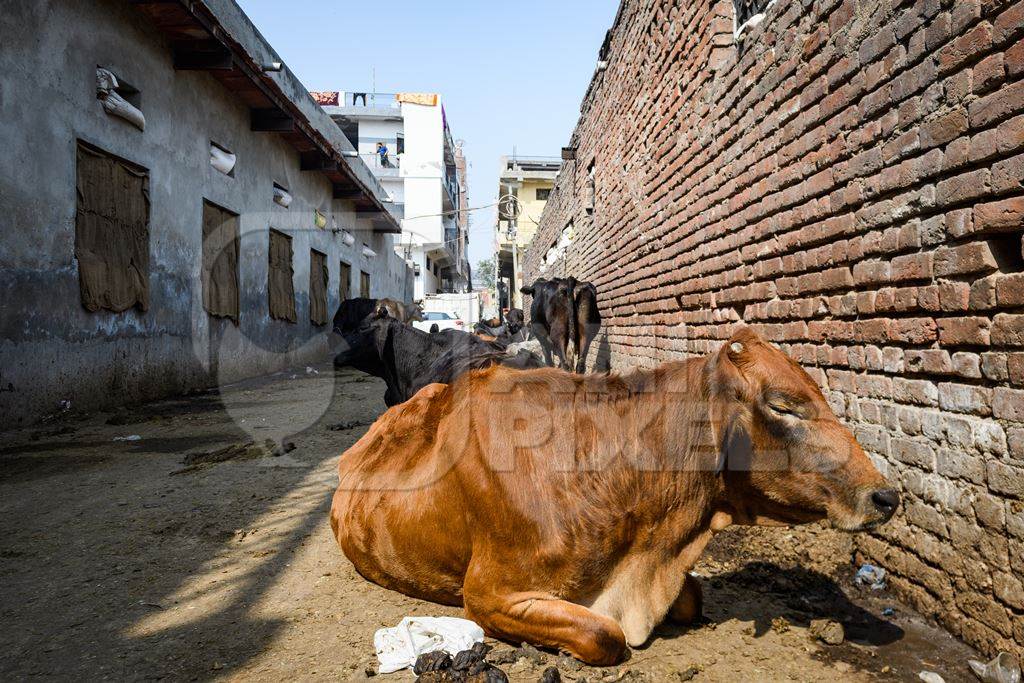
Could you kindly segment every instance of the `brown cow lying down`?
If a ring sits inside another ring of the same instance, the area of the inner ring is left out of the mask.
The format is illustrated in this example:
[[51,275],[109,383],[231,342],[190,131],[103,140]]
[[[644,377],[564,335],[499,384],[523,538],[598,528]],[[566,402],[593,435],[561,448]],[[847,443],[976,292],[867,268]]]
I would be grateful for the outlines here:
[[512,370],[497,367],[464,375],[452,385],[429,384],[407,402],[388,410],[342,458],[330,519],[339,545],[365,578],[408,595],[463,608],[492,637],[566,650],[587,663],[606,665],[621,661],[629,645],[640,646],[663,619],[689,623],[701,614],[701,587],[688,573],[714,532],[733,524],[793,524],[828,518],[835,527],[851,531],[869,529],[889,519],[900,502],[846,428],[837,421],[814,381],[792,360],[749,330],[741,330],[718,353],[624,376],[573,375],[556,369]]

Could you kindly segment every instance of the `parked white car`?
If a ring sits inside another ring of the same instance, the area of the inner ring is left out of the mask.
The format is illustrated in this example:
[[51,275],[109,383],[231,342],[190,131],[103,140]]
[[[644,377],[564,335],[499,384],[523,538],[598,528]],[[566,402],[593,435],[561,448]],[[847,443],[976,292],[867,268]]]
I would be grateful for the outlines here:
[[465,322],[451,314],[444,312],[429,311],[423,313],[423,320],[413,322],[413,326],[424,331],[428,332],[435,323],[439,330],[452,329],[465,330]]

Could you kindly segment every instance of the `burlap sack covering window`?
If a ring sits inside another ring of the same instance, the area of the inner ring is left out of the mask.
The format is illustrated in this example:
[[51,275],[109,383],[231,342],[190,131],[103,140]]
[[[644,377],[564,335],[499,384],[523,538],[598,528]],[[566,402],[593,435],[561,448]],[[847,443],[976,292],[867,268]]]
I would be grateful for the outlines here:
[[363,298],[370,298],[370,274],[361,270],[360,275],[360,296]]
[[78,262],[81,298],[84,307],[91,313],[103,309],[121,313],[133,306],[145,312],[149,305],[148,277],[149,263],[149,211],[148,174],[145,170],[80,143],[77,147],[77,198],[75,255]]
[[329,277],[326,259],[326,255],[315,250],[310,250],[310,284],[309,289],[310,311],[310,321],[316,325],[326,325],[328,321],[327,298],[328,281]]
[[340,301],[345,301],[351,298],[351,281],[352,273],[350,264],[340,261],[340,278],[339,291]]
[[237,325],[239,318],[239,221],[238,216],[204,200],[203,209],[202,234],[203,239],[202,258],[202,272],[203,304],[206,311],[213,316],[231,318]]
[[269,249],[269,270],[268,287],[270,316],[275,319],[284,320],[295,323],[297,319],[293,281],[293,266],[292,240],[289,236],[275,230],[270,230]]

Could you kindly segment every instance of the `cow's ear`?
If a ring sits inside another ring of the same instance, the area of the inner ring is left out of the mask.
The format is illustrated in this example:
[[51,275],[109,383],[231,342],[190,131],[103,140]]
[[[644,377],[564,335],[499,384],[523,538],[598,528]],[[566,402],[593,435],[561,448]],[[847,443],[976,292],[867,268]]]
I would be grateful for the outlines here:
[[745,396],[748,390],[747,382],[741,370],[748,348],[741,342],[733,341],[728,343],[709,359],[705,375],[709,388],[709,410],[715,451],[717,455],[715,470],[717,475],[727,469],[735,471],[749,469],[753,451],[751,439],[743,417],[747,414]]

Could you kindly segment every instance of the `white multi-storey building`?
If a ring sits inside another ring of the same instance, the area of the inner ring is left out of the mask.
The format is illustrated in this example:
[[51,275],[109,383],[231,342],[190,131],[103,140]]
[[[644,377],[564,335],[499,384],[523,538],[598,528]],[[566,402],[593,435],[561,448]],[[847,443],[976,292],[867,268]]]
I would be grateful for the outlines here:
[[[441,97],[435,94],[338,92],[317,94],[326,109],[380,181],[395,206],[397,215],[403,216],[401,238],[396,237],[395,248],[411,265],[415,273],[415,298],[420,299],[429,294],[466,291],[469,283],[469,266],[465,256],[468,237],[464,223],[460,226],[460,182],[456,157],[457,150],[448,125]],[[380,144],[387,148],[387,156],[380,155]]]

